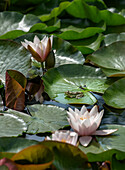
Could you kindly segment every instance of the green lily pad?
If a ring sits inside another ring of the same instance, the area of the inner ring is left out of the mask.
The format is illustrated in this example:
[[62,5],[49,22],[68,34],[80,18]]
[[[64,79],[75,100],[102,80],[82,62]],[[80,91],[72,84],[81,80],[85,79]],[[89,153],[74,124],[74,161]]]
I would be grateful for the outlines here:
[[101,43],[104,38],[105,37],[101,34],[98,35],[100,36],[94,36],[86,39],[74,41],[69,41],[72,45],[76,47],[78,50],[82,52],[82,54],[89,54],[99,49]]
[[41,133],[54,131],[64,127],[64,126],[69,125],[69,124],[66,117],[67,117],[66,110],[63,109],[56,106],[46,105],[31,105],[33,106],[28,106],[28,108],[31,114],[32,115],[31,120],[28,124],[28,129],[27,133]]
[[[39,18],[34,15],[29,14],[25,15],[21,14],[21,13],[5,11],[6,12],[1,12],[0,15],[0,26],[1,24],[0,33],[0,39],[5,39],[10,38],[12,39],[22,35],[29,31],[31,27],[35,24],[39,22],[41,22]],[[15,31],[16,29],[16,33]]]
[[90,168],[90,170],[91,170],[91,168],[88,164],[88,161],[86,155],[82,152],[80,151],[78,147],[65,143],[53,141],[45,141],[41,142],[41,144],[46,146],[49,147],[50,151],[51,149],[54,155],[54,161],[53,163],[56,168],[60,170],[62,169],[66,169],[69,170],[67,169],[77,170],[81,169],[81,170],[85,169]]
[[104,22],[102,23],[100,27],[95,27],[79,28],[75,27],[71,25],[69,27],[65,28],[63,28],[61,29],[62,33],[57,36],[66,40],[74,40],[86,38],[90,37],[98,33],[104,32],[106,28],[106,26]]
[[[111,158],[114,153],[118,153],[118,152],[119,151],[124,152],[125,152],[125,148],[124,142],[123,142],[125,137],[124,133],[125,129],[125,126],[119,125],[109,125],[108,124],[100,126],[100,129],[117,129],[119,130],[110,135],[106,136],[96,136],[96,142],[93,138],[93,140],[88,147],[84,147],[80,145],[79,148],[84,151],[87,155],[88,156],[88,160],[92,162],[99,161],[111,160]],[[121,155],[119,154],[118,157],[123,156]],[[123,157],[125,157],[125,153],[124,153]],[[116,152],[116,148],[118,150]]]
[[26,114],[16,111],[9,109],[7,112],[18,117],[22,119],[26,122],[28,127],[27,132],[28,133],[36,134],[37,133],[42,133],[54,131],[64,127],[64,126],[69,125],[68,121],[67,120],[67,114],[65,109],[55,106],[49,105],[43,105],[35,104],[37,105],[28,106],[29,111],[32,116],[30,116]]
[[[56,68],[54,68],[48,71],[43,77],[44,87],[45,85],[45,90],[51,98],[57,101],[65,104],[68,103],[72,104],[76,103],[79,104],[83,104],[83,103],[92,105],[93,104],[97,101],[92,92],[104,93],[104,92],[108,87],[110,83],[99,68],[95,68],[88,66],[82,65],[76,64],[78,65],[72,64],[68,64],[70,65],[63,65]],[[76,93],[76,95],[72,94],[75,93]],[[70,93],[69,95],[66,93]]]
[[18,118],[19,117],[13,116],[15,115],[5,114],[1,113],[0,116],[0,130],[1,128],[0,133],[0,137],[5,137],[18,136],[20,135],[27,130],[27,128],[26,124],[23,120]]
[[125,24],[125,19],[122,15],[108,11],[109,10],[100,10],[95,6],[88,5],[85,1],[81,0],[74,0],[76,1],[68,2],[62,2],[59,7],[53,9],[50,14],[46,15],[43,15],[39,18],[43,21],[47,21],[51,19],[60,15],[61,14],[63,14],[64,10],[69,14],[77,18],[81,18],[85,19],[86,18],[92,21],[93,22],[98,23],[103,20],[104,21],[105,21],[107,25],[120,25]]
[[125,82],[125,78],[121,79],[112,84],[105,92],[103,96],[103,98],[106,104],[115,108],[116,108],[120,109],[125,108],[125,99],[124,101],[125,93],[125,87],[124,89]]
[[125,47],[124,49],[125,45],[125,41],[119,41],[114,43],[113,43],[110,45],[102,48],[93,53],[92,55],[87,57],[87,59],[92,61],[94,63],[100,67],[102,67],[102,71],[103,69],[104,71],[105,72],[107,76],[121,76],[125,75]]
[[28,70],[30,67],[30,62],[31,64],[30,58],[31,56],[29,52],[20,45],[12,41],[6,40],[0,40],[0,77],[4,82],[5,78],[5,74],[6,70],[11,69],[17,70],[26,76],[28,72]]
[[[84,58],[81,52],[79,51],[68,42],[63,40],[64,39],[59,38],[55,36],[53,38],[53,46],[52,48],[54,52],[55,56],[55,66],[57,67],[58,65],[67,64],[72,64],[70,63],[79,64],[83,64],[84,62]],[[19,43],[20,42],[25,40],[23,39],[26,39],[30,41],[34,41],[33,40],[36,34],[40,39],[44,39],[42,38],[46,35],[31,33],[28,34],[23,36],[22,36],[14,40]],[[36,63],[38,63],[37,65],[41,66],[41,64],[37,62],[33,61]]]
[[20,137],[21,138],[17,137],[16,138],[14,137],[0,137],[0,152],[7,153],[16,153],[29,146],[34,145],[38,143],[37,141],[25,139]]
[[107,46],[117,41],[125,41],[125,33],[122,33],[118,34],[115,33],[106,35],[105,36],[104,42],[106,46]]

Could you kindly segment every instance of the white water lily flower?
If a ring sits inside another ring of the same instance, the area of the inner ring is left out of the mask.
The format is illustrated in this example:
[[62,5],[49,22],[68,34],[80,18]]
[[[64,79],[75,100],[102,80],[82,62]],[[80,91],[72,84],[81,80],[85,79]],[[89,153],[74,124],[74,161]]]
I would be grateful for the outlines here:
[[33,42],[29,41],[25,39],[23,40],[26,42],[21,42],[24,47],[29,50],[34,58],[39,62],[44,62],[49,54],[51,50],[53,41],[53,36],[52,36],[49,38],[45,36],[41,41],[37,36],[35,36]]
[[68,131],[64,130],[59,130],[61,131],[56,131],[52,134],[52,138],[51,138],[47,136],[46,139],[46,140],[50,140],[63,142],[68,143],[74,145],[76,145],[77,144],[78,134],[75,132],[70,131],[66,130]]
[[97,105],[92,108],[90,112],[87,109],[84,105],[83,105],[80,111],[79,110],[75,108],[75,111],[73,111],[70,107],[69,110],[67,113],[69,117],[68,120],[68,121],[74,131],[78,133],[79,136],[81,136],[79,140],[82,145],[84,146],[88,146],[92,139],[91,135],[108,135],[118,130],[116,129],[99,130],[96,129],[99,127],[99,126],[104,113],[104,110],[103,110],[100,112],[98,112],[98,108]]

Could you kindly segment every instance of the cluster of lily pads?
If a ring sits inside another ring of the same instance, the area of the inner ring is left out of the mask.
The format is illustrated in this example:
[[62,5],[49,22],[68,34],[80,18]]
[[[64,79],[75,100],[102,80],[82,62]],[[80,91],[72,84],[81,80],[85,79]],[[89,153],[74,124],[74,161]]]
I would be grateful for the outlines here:
[[123,0],[109,3],[107,0],[76,0],[70,1],[52,0],[42,1],[26,0],[22,3],[18,0],[8,0],[0,3],[0,26],[0,97],[0,159],[0,168],[8,167],[11,169],[72,169],[95,169],[102,168],[123,170],[125,167],[125,147],[124,143],[125,137],[125,90],[124,86],[125,82],[125,47],[125,22]]

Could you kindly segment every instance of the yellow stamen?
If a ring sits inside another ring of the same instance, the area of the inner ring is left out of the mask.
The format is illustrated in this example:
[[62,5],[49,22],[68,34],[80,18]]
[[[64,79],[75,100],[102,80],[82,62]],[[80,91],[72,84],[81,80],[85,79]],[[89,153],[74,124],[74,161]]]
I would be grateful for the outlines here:
[[67,140],[63,139],[60,141],[66,143],[66,141]]
[[81,120],[88,119],[91,117],[89,116],[87,117],[82,118],[84,117],[80,117]]

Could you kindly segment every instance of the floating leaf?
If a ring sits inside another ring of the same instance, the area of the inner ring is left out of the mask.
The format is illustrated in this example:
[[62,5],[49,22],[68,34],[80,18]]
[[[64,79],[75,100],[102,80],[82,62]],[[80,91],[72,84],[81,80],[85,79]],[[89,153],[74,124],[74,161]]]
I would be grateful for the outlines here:
[[0,137],[5,137],[18,136],[20,135],[27,130],[27,127],[25,122],[21,119],[16,116],[8,114],[5,114],[1,113],[0,116],[0,130],[1,128],[0,133]]
[[31,120],[28,124],[28,129],[27,133],[41,133],[53,131],[57,130],[64,127],[64,126],[69,125],[67,120],[66,117],[67,115],[65,110],[56,106],[46,105],[40,105],[36,104],[38,105],[28,106],[28,108],[31,114],[32,115]]
[[53,163],[57,169],[71,169],[75,170],[78,169],[82,169],[80,170],[89,168],[91,169],[89,164],[88,163],[86,155],[82,152],[80,151],[78,147],[65,143],[52,141],[45,141],[41,143],[41,144],[46,146],[50,148],[49,149],[54,153],[54,161]]
[[114,154],[112,158],[112,169],[116,170],[114,169],[118,170],[116,169],[121,170],[125,169],[125,157],[124,160],[117,160],[116,156],[118,155]]
[[[45,88],[45,90],[51,98],[57,101],[65,104],[68,103],[72,104],[74,103],[81,104],[85,103],[86,104],[92,104],[96,103],[96,98],[94,97],[92,92],[104,93],[105,89],[106,90],[110,83],[106,78],[99,68],[94,68],[89,66],[70,64],[68,65],[63,65],[59,67],[51,69],[43,76],[43,81]],[[70,93],[69,95],[66,93]]]
[[5,78],[5,74],[7,69],[12,69],[17,70],[26,76],[29,68],[30,68],[30,61],[31,63],[30,58],[31,56],[29,52],[20,45],[12,41],[4,40],[0,40],[0,62],[1,60],[0,65],[0,77],[4,82]]
[[25,107],[25,90],[27,81],[24,75],[17,71],[13,70],[7,70],[6,75],[6,81],[5,94],[6,106],[9,108],[20,111],[23,111]]
[[91,60],[94,63],[100,67],[102,67],[102,69],[107,76],[124,76],[125,72],[125,63],[124,65],[125,57],[125,41],[120,41],[113,43],[110,45],[102,48],[93,53],[92,55],[87,57],[87,59]]
[[106,35],[105,36],[104,42],[106,46],[107,46],[117,41],[125,41],[125,33],[122,33],[118,34],[115,33]]
[[12,160],[15,162],[17,167],[22,170],[25,169],[30,170],[30,169],[32,170],[37,169],[35,170],[39,169],[37,170],[45,169],[49,168],[53,161],[53,155],[51,151],[46,146],[40,145],[34,145],[29,147],[28,147],[14,155],[11,159]]
[[0,152],[9,153],[16,153],[29,146],[37,144],[38,142],[33,140],[29,140],[24,138],[18,137],[20,138],[15,137],[17,138],[11,137],[0,137]]
[[72,26],[70,26],[66,28],[61,29],[62,33],[57,36],[66,40],[74,40],[86,38],[90,37],[96,34],[96,33],[100,33],[104,31],[105,31],[106,26],[104,22],[103,25],[100,27],[91,27],[83,28],[79,28]]
[[[14,12],[4,11],[6,12],[1,12],[0,15],[0,26],[1,24],[0,33],[0,39],[8,39],[6,38],[12,39],[22,35],[29,31],[31,27],[35,24],[39,22],[41,22],[38,17],[34,16],[36,15],[27,14],[29,15],[24,15],[20,13]],[[16,29],[16,33],[15,31]]]
[[28,128],[27,133],[33,133],[31,134],[42,133],[49,132],[57,130],[64,127],[64,126],[69,125],[68,121],[67,120],[67,114],[65,109],[55,106],[50,105],[46,105],[34,104],[36,105],[28,106],[28,108],[30,112],[31,116],[28,115],[14,110],[9,109],[7,112],[8,113],[16,116],[24,120],[27,124]]
[[89,5],[82,0],[74,0],[76,1],[68,2],[62,2],[59,7],[53,9],[50,14],[46,15],[43,15],[39,18],[43,21],[47,21],[53,18],[58,16],[64,12],[64,9],[69,14],[74,17],[79,18],[85,19],[86,18],[92,21],[93,22],[98,23],[103,20],[104,21],[105,21],[107,25],[120,25],[125,24],[125,19],[122,15],[115,13],[113,13],[107,10],[100,10],[95,6],[93,6]]
[[112,84],[105,92],[103,96],[103,98],[106,104],[115,108],[116,108],[120,109],[125,108],[125,99],[124,101],[125,93],[125,87],[124,89],[125,82],[125,78],[121,79]]
[[5,157],[10,159],[14,154],[15,153],[4,152],[0,152],[0,159],[5,158]]
[[104,38],[104,37],[101,33],[99,36],[95,36],[85,39],[74,41],[72,40],[68,41],[80,51],[83,53],[81,54],[89,54],[99,49],[101,43]]

